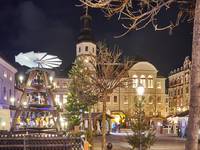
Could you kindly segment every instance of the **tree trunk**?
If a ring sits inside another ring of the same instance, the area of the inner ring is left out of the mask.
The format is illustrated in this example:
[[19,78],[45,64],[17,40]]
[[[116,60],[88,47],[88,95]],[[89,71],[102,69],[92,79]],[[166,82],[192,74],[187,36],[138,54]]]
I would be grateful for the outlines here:
[[103,103],[102,118],[102,150],[106,150],[106,101],[107,95],[105,94],[103,98]]
[[92,145],[91,150],[95,149],[92,147],[94,147],[93,142],[93,137],[92,124],[91,110],[91,106],[89,106],[89,115],[88,113],[89,117],[88,116],[89,120],[89,127],[88,125],[89,129],[89,143]]
[[188,128],[186,145],[186,150],[198,150],[198,136],[199,124],[199,120],[200,100],[200,0],[196,0],[195,16],[194,21],[193,36],[192,59],[191,77],[190,86],[190,96],[191,94],[190,101],[189,115]]

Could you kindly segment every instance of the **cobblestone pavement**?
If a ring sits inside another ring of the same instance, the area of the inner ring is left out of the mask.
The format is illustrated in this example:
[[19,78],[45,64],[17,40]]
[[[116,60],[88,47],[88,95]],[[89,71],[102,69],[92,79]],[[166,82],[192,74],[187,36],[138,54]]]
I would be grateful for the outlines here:
[[[185,139],[182,139],[172,135],[162,135],[158,136],[157,135],[157,140],[155,144],[151,147],[151,150],[184,150]],[[126,136],[122,135],[108,135],[107,137],[107,141],[112,143],[113,145],[113,150],[130,150],[130,146],[128,144],[126,138]],[[99,136],[94,139],[94,150],[101,150],[101,136]]]

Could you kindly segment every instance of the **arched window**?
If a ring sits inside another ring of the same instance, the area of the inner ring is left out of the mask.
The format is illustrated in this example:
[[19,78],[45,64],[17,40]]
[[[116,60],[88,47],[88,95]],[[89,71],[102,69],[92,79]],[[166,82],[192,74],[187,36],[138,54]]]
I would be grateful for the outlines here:
[[147,84],[148,87],[149,88],[153,88],[153,77],[150,75],[149,74],[147,83],[148,85]]
[[137,75],[133,75],[133,88],[136,88],[138,85],[138,76]]
[[146,83],[145,80],[146,80],[144,75],[141,75],[140,78],[140,84],[141,84],[145,87],[146,87]]

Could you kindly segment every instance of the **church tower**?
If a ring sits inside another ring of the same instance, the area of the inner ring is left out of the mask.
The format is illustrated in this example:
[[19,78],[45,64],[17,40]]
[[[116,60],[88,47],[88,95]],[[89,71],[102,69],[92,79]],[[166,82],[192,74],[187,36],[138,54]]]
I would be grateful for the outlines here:
[[87,63],[87,61],[89,58],[88,59],[88,55],[91,55],[96,56],[96,46],[94,38],[92,31],[91,25],[92,17],[87,13],[87,9],[86,8],[86,13],[80,18],[82,26],[81,29],[80,33],[77,40],[76,49],[76,54],[77,58],[80,57],[85,57],[84,59]]

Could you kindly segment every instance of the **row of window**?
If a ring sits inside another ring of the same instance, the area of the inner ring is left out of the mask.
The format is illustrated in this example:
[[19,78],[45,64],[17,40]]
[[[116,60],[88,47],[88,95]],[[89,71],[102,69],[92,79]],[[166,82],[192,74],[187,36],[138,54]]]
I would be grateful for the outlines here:
[[[169,96],[171,97],[183,95],[183,88],[178,89],[180,88],[169,91]],[[189,87],[185,87],[185,93],[188,94],[189,92]]]
[[[113,96],[113,102],[116,103],[118,102],[118,97],[117,96]],[[105,101],[110,102],[111,102],[111,96],[107,96],[107,100]]]
[[[149,96],[148,103],[151,104],[155,103],[159,104],[163,103],[162,102],[161,96],[156,96],[158,97],[153,96]],[[123,101],[124,104],[128,104],[128,96],[124,96]],[[114,103],[118,103],[118,97],[117,96],[113,96],[113,101]],[[107,102],[111,102],[111,96],[108,96],[107,98]],[[138,100],[136,99],[139,97],[135,96],[134,100]]]
[[[89,51],[89,47],[87,46],[85,46],[84,51],[87,52]],[[95,52],[95,48],[93,46],[92,51],[94,54]],[[81,51],[81,46],[78,48],[80,54]]]
[[176,85],[177,84],[183,84],[184,82],[187,83],[189,82],[189,73],[186,73],[185,76],[178,77],[169,81],[169,85],[172,86]]
[[[147,78],[146,80],[146,77],[143,75],[142,74],[139,78],[137,75],[133,75],[132,83],[133,81],[132,87],[135,88],[137,87],[139,83],[141,84],[146,88],[154,88],[154,83],[153,78],[150,74]],[[159,82],[161,81],[157,82],[157,88],[160,89],[161,89],[161,82]],[[147,84],[146,82],[147,80]]]

